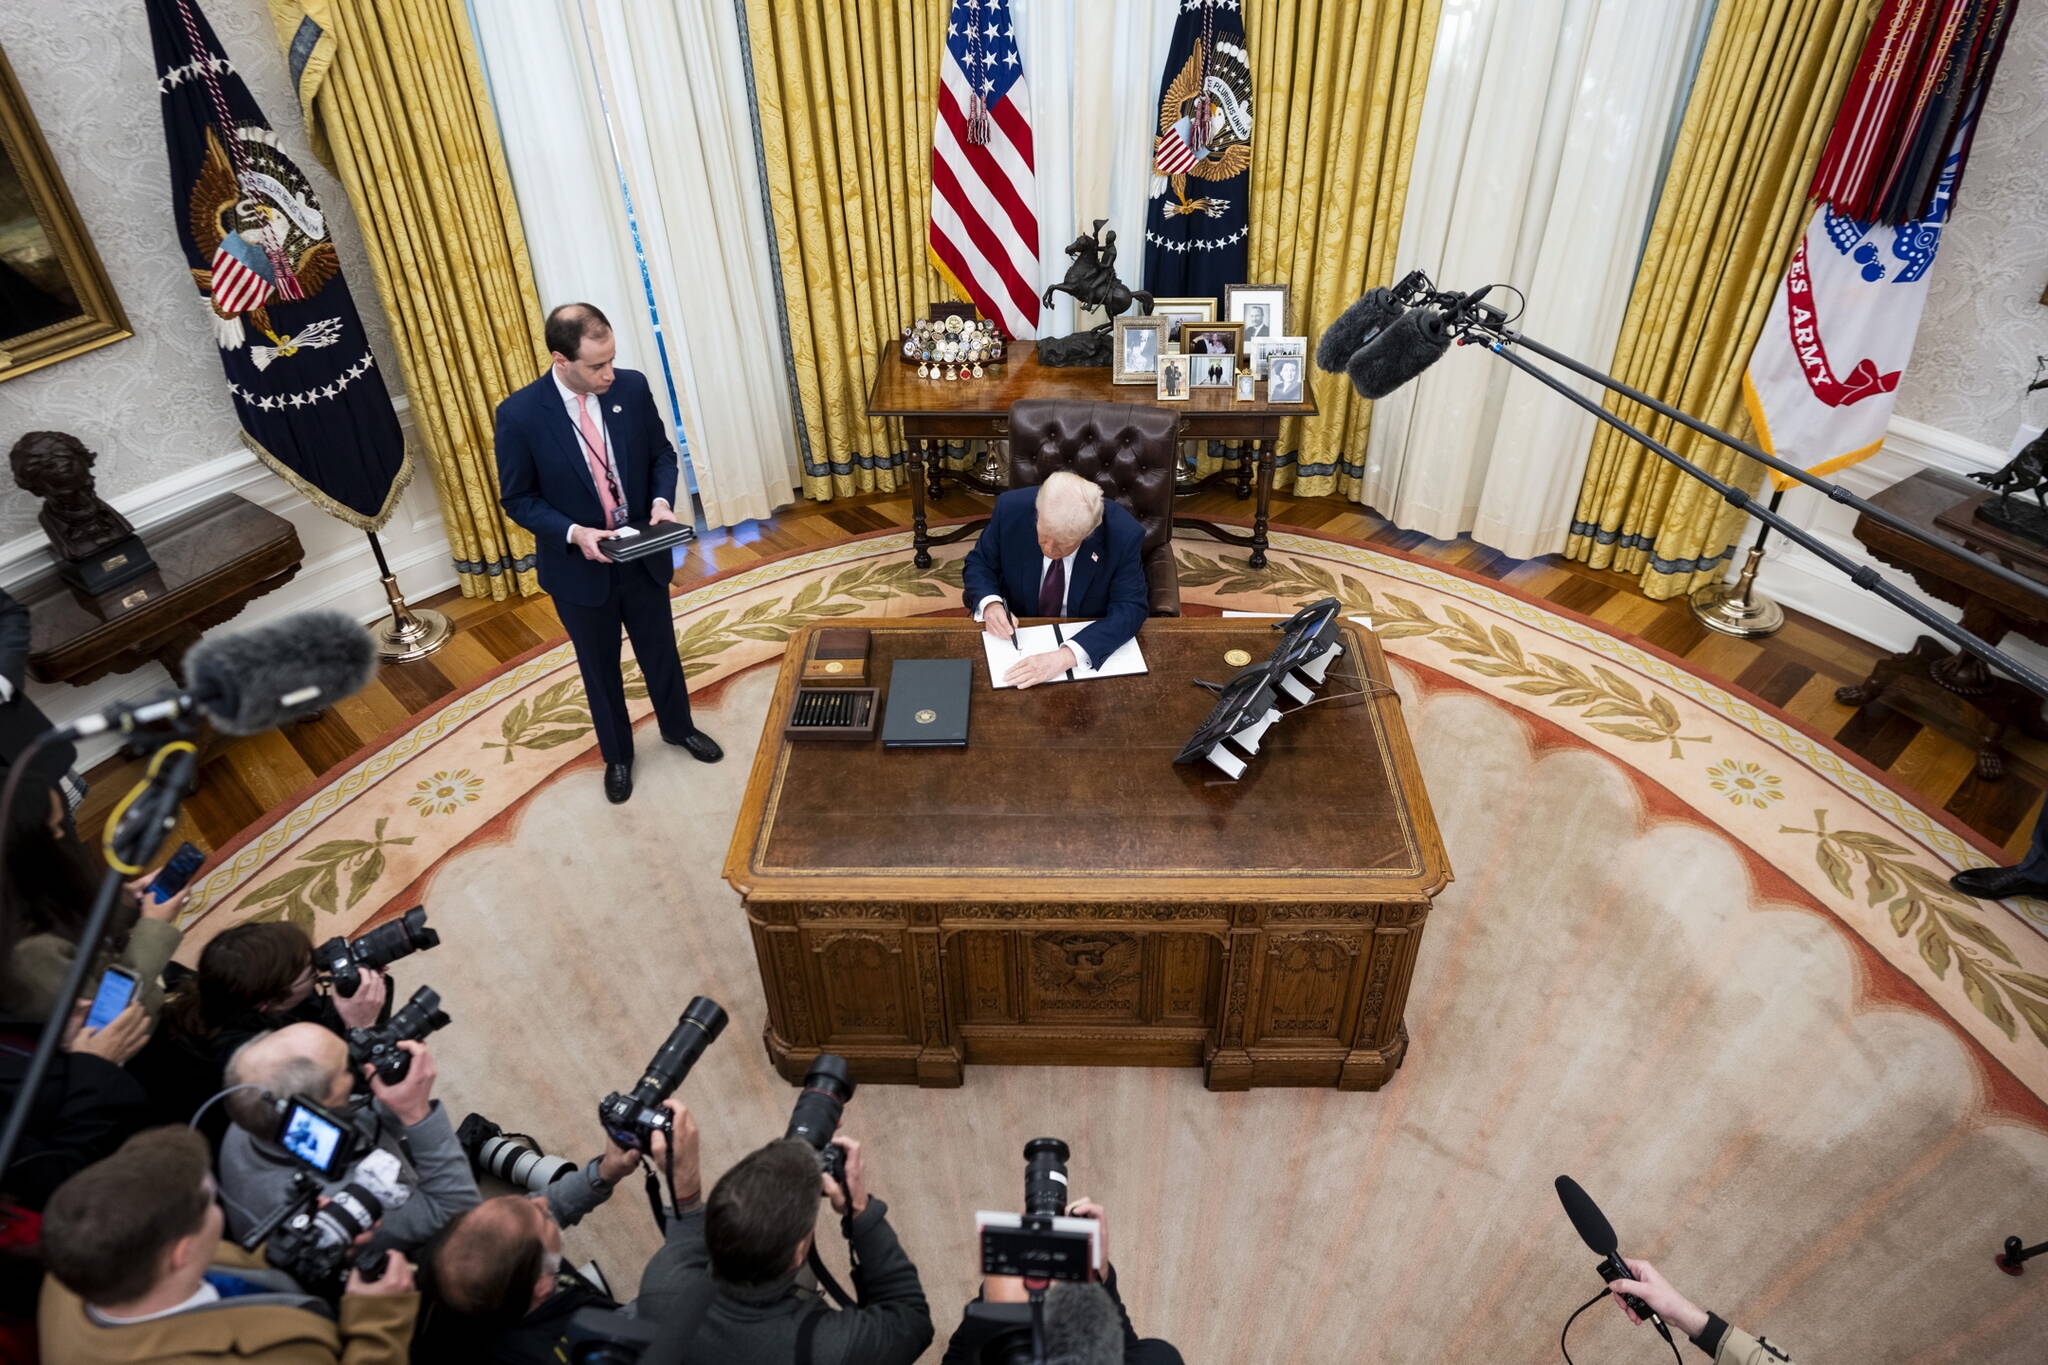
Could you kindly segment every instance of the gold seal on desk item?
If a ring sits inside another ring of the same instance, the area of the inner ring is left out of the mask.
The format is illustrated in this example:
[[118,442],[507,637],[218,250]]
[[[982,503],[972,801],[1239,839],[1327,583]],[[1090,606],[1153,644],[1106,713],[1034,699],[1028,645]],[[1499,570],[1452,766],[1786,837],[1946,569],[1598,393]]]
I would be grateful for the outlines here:
[[1241,667],[1247,665],[1251,662],[1251,656],[1249,652],[1242,649],[1233,649],[1226,652],[1223,657],[1226,664],[1235,667]]
[[931,724],[938,718],[935,710],[928,708],[917,710],[913,718],[919,724]]
[[844,662],[835,660],[823,664],[823,671],[829,674],[837,674],[844,671]]

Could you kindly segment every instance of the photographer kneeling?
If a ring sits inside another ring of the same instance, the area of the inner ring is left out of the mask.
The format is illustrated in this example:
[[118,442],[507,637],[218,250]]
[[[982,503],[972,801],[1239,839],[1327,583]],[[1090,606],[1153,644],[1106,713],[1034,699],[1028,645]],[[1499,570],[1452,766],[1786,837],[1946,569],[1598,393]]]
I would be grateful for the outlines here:
[[[680,1201],[682,1191],[700,1188],[695,1151],[676,1151],[675,1183],[681,1208],[664,1245],[644,1272],[637,1310],[642,1317],[665,1319],[691,1314],[708,1280],[712,1300],[684,1358],[744,1365],[908,1365],[922,1353],[935,1333],[917,1272],[886,1220],[886,1204],[866,1192],[863,1154],[858,1141],[837,1135],[831,1143],[843,1152],[845,1184],[821,1172],[819,1150],[801,1138],[783,1138],[755,1151],[723,1175],[703,1205]],[[812,1250],[821,1185],[840,1221],[851,1251],[856,1308],[831,1312],[816,1290],[798,1285],[798,1274]]]
[[281,1272],[222,1238],[223,1225],[204,1140],[187,1128],[158,1128],[136,1135],[114,1154],[73,1175],[51,1198],[42,1225],[42,1253],[48,1270],[39,1311],[41,1360],[52,1365],[229,1360],[301,1365],[332,1361],[403,1360],[418,1306],[411,1267],[395,1253],[375,1281],[350,1273],[336,1313]]
[[[641,1155],[608,1140],[604,1155],[552,1182],[540,1194],[499,1196],[461,1214],[438,1234],[422,1256],[423,1278],[432,1297],[415,1350],[422,1360],[496,1362],[506,1365],[552,1365],[568,1356],[563,1346],[572,1315],[583,1309],[617,1310],[621,1305],[563,1261],[562,1232],[611,1197],[614,1187],[637,1169]],[[682,1103],[670,1099],[661,1106],[671,1115],[675,1157],[671,1163],[669,1138],[657,1130],[648,1141],[648,1155],[656,1169],[676,1171],[676,1204],[694,1206],[700,1198],[697,1126]],[[684,1220],[672,1216],[667,1229],[669,1238],[680,1236]]]
[[[251,1087],[230,1092],[224,1100],[234,1124],[222,1144],[219,1160],[222,1193],[229,1207],[229,1231],[240,1237],[268,1210],[287,1200],[300,1162],[279,1142],[280,1102],[296,1095],[319,1105],[362,1136],[373,1149],[393,1153],[411,1196],[384,1220],[370,1243],[373,1248],[410,1251],[422,1245],[453,1218],[481,1201],[469,1162],[441,1105],[430,1096],[437,1069],[425,1044],[406,1039],[396,1046],[411,1058],[403,1078],[391,1083],[365,1065],[369,1096],[355,1096],[347,1042],[320,1025],[301,1023],[253,1038],[233,1055],[226,1076],[229,1085]],[[321,1191],[330,1194],[348,1183],[345,1176],[326,1180]]]

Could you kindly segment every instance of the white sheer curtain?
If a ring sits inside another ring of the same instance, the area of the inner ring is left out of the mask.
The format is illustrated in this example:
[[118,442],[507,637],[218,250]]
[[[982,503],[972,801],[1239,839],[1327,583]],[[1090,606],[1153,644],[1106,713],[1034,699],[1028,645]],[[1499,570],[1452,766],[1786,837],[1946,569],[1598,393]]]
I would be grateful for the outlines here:
[[[1623,320],[1664,143],[1704,0],[1443,0],[1395,274],[1421,266],[1444,288],[1508,282],[1526,291],[1530,306],[1518,326],[1555,348],[1604,368]],[[1478,348],[1456,348],[1420,379],[1376,404],[1368,453],[1365,500],[1402,527],[1444,539],[1464,532],[1517,558],[1553,552],[1563,547],[1594,419]]]
[[[602,305],[620,327],[626,363],[655,374],[658,354],[614,170],[615,153],[630,189],[706,523],[717,527],[761,517],[792,500],[800,475],[736,17],[730,4],[649,5],[633,0],[491,0],[472,6],[538,280],[550,300],[579,293]],[[602,115],[607,104],[615,116],[616,143]]]

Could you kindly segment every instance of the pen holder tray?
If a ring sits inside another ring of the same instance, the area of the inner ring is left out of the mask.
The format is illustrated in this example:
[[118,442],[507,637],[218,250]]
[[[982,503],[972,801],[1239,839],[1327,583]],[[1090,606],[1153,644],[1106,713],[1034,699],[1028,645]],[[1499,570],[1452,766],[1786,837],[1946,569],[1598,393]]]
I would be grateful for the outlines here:
[[796,689],[783,729],[784,738],[795,740],[867,741],[875,736],[880,716],[879,689],[874,687],[801,686]]

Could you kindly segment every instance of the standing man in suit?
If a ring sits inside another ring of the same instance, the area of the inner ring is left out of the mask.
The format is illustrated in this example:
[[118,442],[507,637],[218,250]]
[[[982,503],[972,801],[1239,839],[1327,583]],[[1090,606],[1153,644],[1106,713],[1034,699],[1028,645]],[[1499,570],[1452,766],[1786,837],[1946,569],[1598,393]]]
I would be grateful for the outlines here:
[[1005,680],[1021,688],[1048,681],[1076,667],[1093,667],[1135,636],[1149,612],[1142,558],[1143,528],[1123,506],[1105,500],[1099,484],[1061,470],[1037,486],[1010,490],[997,497],[992,519],[963,563],[965,599],[989,634],[1006,641],[1014,638],[1018,616],[1097,618],[1060,649],[1022,657],[1006,671]]
[[643,373],[614,368],[616,339],[603,312],[585,302],[556,307],[546,318],[545,337],[553,358],[549,372],[504,400],[497,409],[495,439],[502,505],[510,518],[535,534],[539,583],[551,595],[576,652],[605,767],[604,784],[607,800],[621,804],[631,796],[634,751],[620,664],[620,629],[632,640],[663,739],[708,764],[722,758],[721,746],[695,727],[674,635],[668,591],[672,560],[664,553],[620,564],[607,558],[600,546],[629,521],[676,522],[677,459]]

